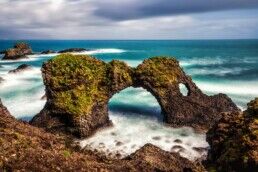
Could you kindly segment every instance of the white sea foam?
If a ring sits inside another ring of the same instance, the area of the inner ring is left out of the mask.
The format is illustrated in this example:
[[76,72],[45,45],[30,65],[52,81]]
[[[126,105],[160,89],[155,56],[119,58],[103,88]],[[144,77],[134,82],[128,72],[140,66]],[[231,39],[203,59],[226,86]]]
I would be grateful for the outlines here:
[[210,57],[205,57],[201,58],[193,58],[184,60],[180,60],[180,62],[179,62],[181,66],[186,66],[201,65],[217,65],[222,64],[226,62],[226,60],[221,59],[223,58],[217,57],[212,58]]
[[0,85],[0,95],[4,105],[7,107],[11,114],[17,118],[31,117],[38,113],[43,107],[45,103],[45,100],[41,100],[41,98],[44,94],[44,88],[41,76],[40,68],[35,68],[17,73],[10,73],[6,72],[10,69],[14,69],[14,65],[5,65],[3,69],[1,69],[1,76],[4,80]]
[[239,64],[243,63],[247,64],[256,63],[257,61],[257,57],[251,57],[235,58],[231,57],[225,58],[223,58],[219,56],[215,57],[205,57],[199,58],[201,57],[195,57],[187,59],[180,60],[180,65],[184,67],[191,66],[200,65],[198,66],[215,65],[220,65],[228,63],[230,64],[235,63],[239,63]]
[[228,74],[233,74],[235,75],[240,74],[244,71],[249,69],[247,68],[243,68],[237,67],[231,68],[220,67],[212,69],[210,68],[195,68],[187,69],[187,72],[193,76],[194,75],[211,75],[224,76]]
[[126,52],[126,50],[120,49],[110,48],[106,48],[108,49],[99,49],[86,51],[77,53],[72,53],[75,54],[90,54],[88,55],[95,54],[111,54],[122,53]]
[[241,110],[245,110],[247,106],[246,105],[248,102],[256,97],[258,97],[258,81],[237,81],[225,82],[221,83],[219,82],[215,83],[209,82],[203,82],[197,81],[195,82],[200,89],[207,94],[212,95],[216,94],[221,93],[227,94],[237,105]]
[[27,62],[36,61],[40,59],[38,57],[40,56],[36,55],[28,55],[27,58],[24,58],[16,60],[0,60],[0,64],[5,63],[10,63],[23,62]]
[[[179,152],[183,156],[191,160],[205,156],[207,152],[205,151],[201,153],[195,151],[192,147],[198,147],[207,148],[208,144],[205,140],[205,134],[200,134],[196,133],[190,128],[185,128],[187,127],[177,129],[164,126],[163,124],[156,121],[155,119],[142,116],[139,114],[132,114],[128,115],[111,112],[108,113],[115,126],[98,132],[92,137],[84,140],[80,142],[81,146],[91,150],[97,149],[98,151],[102,152],[108,156],[115,157],[117,153],[121,154],[121,158],[126,156],[134,152],[141,147],[147,143],[153,144],[167,151],[175,152]],[[176,143],[175,140],[178,139],[183,143]]]
[[[74,52],[70,54],[79,55],[87,55],[102,54],[117,54],[126,52],[126,50],[120,49],[111,48],[108,48],[104,49],[98,49],[85,51],[79,52]],[[30,55],[27,57],[34,59],[32,58],[41,57],[51,57],[56,56],[61,54],[59,53],[51,53],[49,54],[38,54]]]
[[142,60],[122,60],[125,62],[130,66],[132,67],[136,67],[144,61]]
[[218,83],[210,82],[205,82],[197,81],[195,82],[201,89],[202,90],[207,92],[216,93],[234,94],[237,95],[244,95],[248,96],[249,95],[258,96],[258,81],[240,81],[222,82],[224,83],[216,82]]
[[[151,143],[167,151],[178,152],[183,156],[191,160],[198,158],[204,155],[205,156],[207,152],[205,151],[201,153],[195,151],[192,147],[200,147],[207,148],[208,144],[205,140],[205,134],[200,134],[196,133],[190,128],[178,128],[178,129],[165,126],[157,116],[159,114],[142,114],[130,112],[119,112],[109,111],[109,115],[114,125],[114,127],[99,131],[93,136],[80,142],[82,147],[85,147],[91,150],[97,149],[99,151],[104,153],[108,156],[114,156],[118,153],[122,155],[121,158],[126,156],[132,153],[147,143]],[[113,97],[110,103],[115,102],[119,104],[124,104],[136,106],[147,109],[157,109],[155,113],[160,113],[160,108],[156,99],[147,91],[141,88],[129,88],[114,96]],[[183,143],[176,143],[175,139],[180,139]]]

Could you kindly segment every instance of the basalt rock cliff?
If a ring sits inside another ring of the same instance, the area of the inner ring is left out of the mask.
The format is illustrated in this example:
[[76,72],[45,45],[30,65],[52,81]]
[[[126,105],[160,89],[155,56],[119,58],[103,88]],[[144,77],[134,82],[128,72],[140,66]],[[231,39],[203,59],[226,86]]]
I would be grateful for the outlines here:
[[[233,102],[225,94],[220,94],[213,96],[208,96],[202,93],[200,89],[194,84],[190,77],[186,75],[179,65],[176,59],[168,57],[155,57],[146,60],[136,68],[129,67],[126,63],[116,60],[106,63],[93,57],[87,56],[77,56],[69,54],[64,54],[58,56],[44,64],[42,68],[44,82],[46,89],[47,102],[43,110],[32,119],[31,124],[47,129],[48,131],[68,133],[78,137],[85,137],[90,135],[99,128],[110,124],[108,113],[108,101],[113,95],[126,88],[131,86],[136,87],[142,87],[151,92],[158,101],[164,115],[164,121],[172,126],[191,126],[200,129],[206,130],[222,117],[221,112],[237,111],[239,110]],[[188,90],[188,95],[184,96],[180,91],[179,86],[180,83],[185,85]]]
[[26,43],[22,42],[18,43],[17,42],[14,46],[14,48],[7,49],[5,52],[5,54],[3,58],[1,59],[4,60],[15,60],[23,58],[26,58],[26,55],[28,55],[32,54],[32,50],[30,46]]
[[257,98],[248,104],[248,109],[242,113],[243,112],[238,112],[224,113],[219,121],[208,131],[207,136],[207,140],[210,145],[210,149],[208,155],[208,162],[212,168],[218,171],[230,171],[253,172],[258,172],[258,98]]

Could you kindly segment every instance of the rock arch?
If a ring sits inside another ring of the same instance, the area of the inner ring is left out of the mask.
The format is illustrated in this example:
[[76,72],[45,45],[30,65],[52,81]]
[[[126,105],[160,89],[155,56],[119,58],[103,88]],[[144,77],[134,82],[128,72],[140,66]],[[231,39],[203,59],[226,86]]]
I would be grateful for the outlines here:
[[[108,101],[114,94],[130,86],[137,87],[142,87],[153,94],[158,101],[164,116],[164,122],[174,126],[190,126],[200,129],[207,129],[216,121],[221,117],[219,114],[226,111],[238,111],[236,105],[225,94],[220,94],[213,96],[208,96],[202,93],[200,89],[192,82],[191,78],[184,73],[176,59],[168,57],[156,57],[144,60],[142,64],[134,68],[129,67],[126,63],[116,60],[106,63],[93,57],[82,55],[63,54],[58,56],[44,64],[42,68],[43,78],[46,89],[47,102],[43,110],[31,120],[31,124],[45,128],[50,131],[62,131],[80,137],[85,137],[90,135],[99,128],[110,124],[108,116]],[[180,83],[185,84],[189,91],[187,96],[182,95],[179,88]]]

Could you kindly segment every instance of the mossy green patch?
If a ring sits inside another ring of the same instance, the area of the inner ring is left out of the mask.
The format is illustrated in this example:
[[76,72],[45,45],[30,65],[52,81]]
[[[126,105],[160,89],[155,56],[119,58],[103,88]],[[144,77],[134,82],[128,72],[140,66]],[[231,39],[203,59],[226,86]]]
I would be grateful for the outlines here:
[[53,101],[54,106],[59,108],[67,113],[77,116],[86,115],[90,113],[95,103],[102,103],[108,101],[112,85],[115,82],[113,76],[109,75],[111,70],[116,74],[113,75],[118,75],[120,79],[119,81],[120,83],[127,82],[131,82],[131,78],[126,69],[129,69],[125,63],[117,61],[113,61],[107,64],[102,61],[90,56],[84,55],[79,55],[63,54],[56,57],[48,62],[48,66],[52,66],[50,70],[48,70],[50,76],[46,83],[51,86]]
[[143,76],[147,76],[145,77],[154,81],[151,82],[154,83],[157,87],[161,86],[160,87],[166,86],[165,87],[170,84],[174,84],[178,83],[178,79],[182,73],[180,72],[182,72],[179,67],[178,69],[178,62],[176,59],[169,57],[154,57],[143,61],[143,63],[136,68],[136,74]]
[[71,152],[68,150],[64,150],[63,153],[64,157],[67,158],[71,156]]

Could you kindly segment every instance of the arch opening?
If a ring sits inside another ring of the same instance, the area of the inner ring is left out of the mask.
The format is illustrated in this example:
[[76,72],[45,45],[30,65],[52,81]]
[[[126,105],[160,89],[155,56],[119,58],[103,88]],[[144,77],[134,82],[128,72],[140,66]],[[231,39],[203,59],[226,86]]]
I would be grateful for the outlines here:
[[[109,99],[108,108],[109,108],[108,115],[113,124],[113,126],[97,132],[94,136],[81,141],[81,146],[95,151],[99,151],[105,154],[106,156],[114,158],[123,158],[131,154],[146,144],[150,143],[159,147],[166,151],[173,152],[177,152],[181,155],[191,160],[204,156],[206,152],[197,153],[194,149],[194,147],[207,147],[208,145],[205,139],[205,134],[195,133],[193,129],[188,127],[174,128],[164,125],[163,120],[164,116],[162,113],[161,107],[157,99],[151,92],[141,87],[128,87],[117,93]],[[194,136],[195,140],[192,139]]]
[[180,93],[184,96],[188,96],[190,92],[189,89],[186,84],[180,83],[179,86]]
[[161,112],[162,112],[160,105],[156,98],[150,92],[145,89],[141,87],[133,88],[135,87],[128,87],[119,92],[112,96],[109,100],[108,106],[109,110],[109,115],[112,114],[119,114],[125,116],[140,116],[143,118],[151,118],[156,120],[160,122],[163,121],[163,116]]

